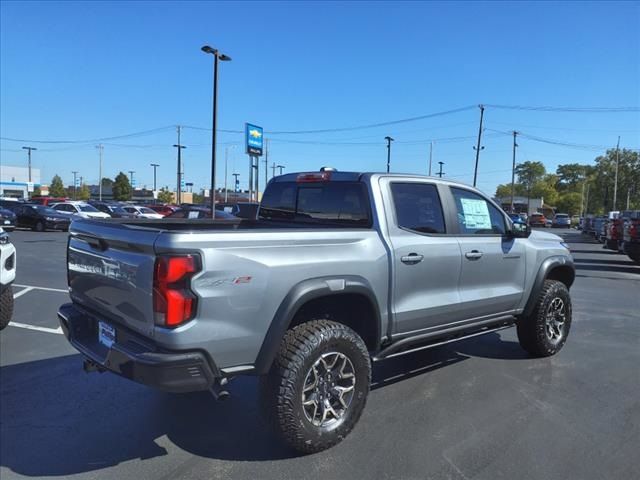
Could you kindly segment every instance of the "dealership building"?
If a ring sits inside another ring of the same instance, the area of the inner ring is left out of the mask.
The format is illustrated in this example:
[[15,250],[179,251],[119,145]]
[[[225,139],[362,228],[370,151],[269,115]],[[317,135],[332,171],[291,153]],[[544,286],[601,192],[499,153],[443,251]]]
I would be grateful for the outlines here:
[[0,197],[9,197],[27,199],[30,193],[35,187],[39,187],[41,182],[41,173],[39,168],[31,168],[31,182],[29,182],[29,169],[25,167],[5,165],[0,162]]

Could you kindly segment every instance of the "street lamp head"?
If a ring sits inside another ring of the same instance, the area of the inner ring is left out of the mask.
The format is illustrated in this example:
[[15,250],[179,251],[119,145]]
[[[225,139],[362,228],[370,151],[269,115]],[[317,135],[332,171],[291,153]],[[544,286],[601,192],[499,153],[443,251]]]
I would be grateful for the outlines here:
[[187,148],[186,146],[182,145],[174,144],[173,147],[183,149]]
[[201,50],[206,53],[214,54],[214,56],[217,52],[217,50],[216,50],[211,47],[207,45],[206,45],[202,47],[201,46]]
[[386,136],[385,139],[386,140],[389,142],[394,141],[394,139],[392,137],[388,136]]
[[29,147],[23,146],[22,149],[28,150],[32,150],[34,151],[38,149],[34,147]]
[[218,57],[220,61],[230,61],[232,60],[230,56],[224,54],[220,54]]

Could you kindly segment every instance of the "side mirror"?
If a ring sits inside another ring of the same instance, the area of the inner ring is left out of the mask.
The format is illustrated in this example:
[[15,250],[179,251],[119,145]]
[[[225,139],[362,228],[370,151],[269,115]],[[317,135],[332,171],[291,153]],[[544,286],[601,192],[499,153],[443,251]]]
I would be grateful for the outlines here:
[[511,236],[515,238],[528,238],[531,233],[531,227],[525,223],[517,222],[512,223]]

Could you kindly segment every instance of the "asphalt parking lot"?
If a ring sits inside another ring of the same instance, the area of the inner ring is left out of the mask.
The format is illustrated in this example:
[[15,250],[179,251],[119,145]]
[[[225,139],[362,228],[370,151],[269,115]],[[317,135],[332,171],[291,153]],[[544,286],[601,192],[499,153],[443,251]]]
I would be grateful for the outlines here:
[[18,253],[14,323],[0,333],[0,479],[60,476],[87,479],[185,479],[208,478],[260,479],[380,479],[391,478],[416,479],[635,479],[640,469],[640,268],[625,256],[601,249],[601,245],[574,231],[558,230],[571,245],[578,271],[573,290],[574,320],[567,344],[556,357],[531,360],[519,346],[513,329],[386,361],[374,366],[374,384],[365,413],[354,431],[340,446],[311,456],[298,456],[273,439],[258,409],[255,378],[238,378],[231,383],[231,400],[220,403],[207,394],[175,395],[158,392],[109,374],[84,374],[80,355],[67,344],[56,319],[56,308],[67,300],[65,270],[66,233],[17,231],[10,235]]

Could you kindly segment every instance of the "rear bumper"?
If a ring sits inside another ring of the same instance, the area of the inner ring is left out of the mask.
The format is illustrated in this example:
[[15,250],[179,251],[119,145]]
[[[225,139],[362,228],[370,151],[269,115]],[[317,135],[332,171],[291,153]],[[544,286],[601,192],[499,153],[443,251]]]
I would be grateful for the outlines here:
[[116,342],[109,348],[98,342],[98,318],[73,303],[68,303],[60,307],[58,315],[63,332],[70,343],[98,370],[107,370],[139,383],[170,392],[187,392],[208,390],[213,386],[217,378],[221,376],[217,368],[203,352],[196,351],[182,352],[173,352],[160,349],[143,336],[111,322],[106,322],[116,329]]

